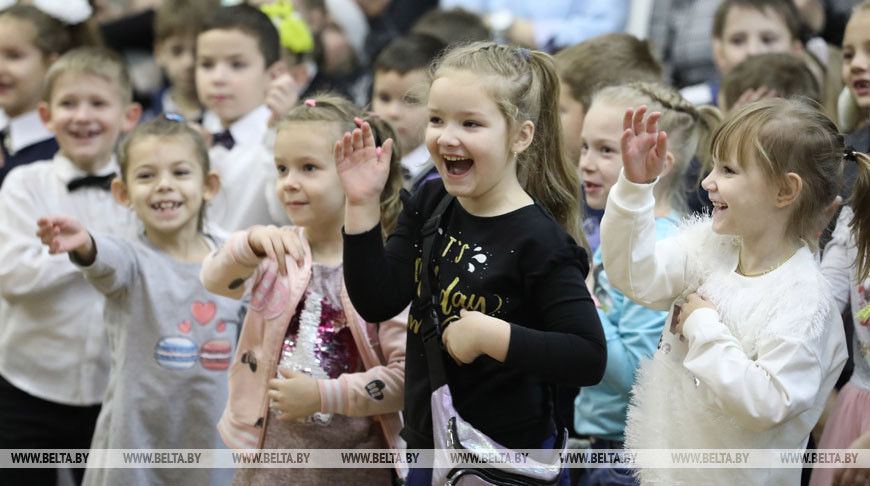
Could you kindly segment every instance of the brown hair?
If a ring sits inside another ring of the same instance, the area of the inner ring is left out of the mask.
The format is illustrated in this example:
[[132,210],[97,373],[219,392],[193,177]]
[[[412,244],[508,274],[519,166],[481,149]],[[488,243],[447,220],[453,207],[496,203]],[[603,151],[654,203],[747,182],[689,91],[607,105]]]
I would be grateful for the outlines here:
[[16,4],[0,12],[0,17],[7,16],[19,20],[28,22],[33,26],[35,33],[31,42],[46,58],[52,55],[60,55],[75,47],[84,46],[100,46],[102,42],[98,31],[91,20],[72,25],[63,22],[48,15],[32,5]]
[[[785,184],[787,173],[794,173],[802,179],[802,189],[796,201],[789,227],[790,235],[806,240],[813,250],[817,247],[816,234],[819,218],[835,199],[842,184],[845,147],[843,138],[836,125],[816,107],[796,99],[771,98],[758,101],[735,110],[717,131],[713,139],[713,154],[717,160],[735,160],[742,168],[751,160],[755,161],[770,184],[777,186]],[[855,215],[850,225],[857,241],[859,276],[863,279],[870,269],[868,254],[870,249],[870,157],[864,154],[856,154],[855,160],[858,165],[858,175],[851,202]]]
[[221,8],[220,0],[164,0],[162,6],[156,11],[154,23],[154,38],[156,45],[174,36],[194,36],[198,33],[202,19],[211,12]]
[[662,115],[658,122],[660,129],[668,134],[668,148],[674,159],[674,165],[669,174],[657,183],[655,189],[657,199],[667,197],[673,209],[683,214],[688,214],[687,190],[684,186],[686,179],[685,175],[693,156],[697,157],[703,166],[708,166],[711,158],[710,143],[713,134],[721,121],[722,116],[718,109],[712,106],[696,107],[681,96],[679,92],[665,85],[649,83],[633,83],[623,86],[613,86],[605,88],[595,95],[593,102],[603,102],[628,108],[646,105],[651,113],[660,111]]
[[579,177],[575,167],[568,162],[564,148],[558,104],[560,84],[552,57],[542,52],[485,42],[454,47],[432,65],[430,76],[431,82],[450,70],[470,71],[487,77],[484,85],[506,120],[509,134],[513,132],[525,121],[531,121],[535,127],[531,145],[517,157],[518,178],[525,190],[538,199],[568,234],[585,247],[589,248],[581,224]]
[[202,21],[199,34],[214,30],[237,30],[254,39],[264,60],[264,69],[269,68],[281,59],[280,37],[277,29],[270,18],[258,8],[245,4],[241,4],[230,7],[223,7],[210,12]]
[[722,109],[726,111],[736,102],[745,91],[763,86],[776,91],[779,97],[805,97],[815,102],[820,102],[820,91],[817,80],[802,59],[791,54],[781,53],[767,53],[750,57],[741,62],[725,75],[720,88]]
[[411,29],[411,32],[430,35],[437,38],[446,45],[452,45],[491,40],[493,36],[480,15],[458,7],[449,10],[433,9],[421,16]]
[[[291,109],[279,122],[276,128],[278,134],[290,124],[300,122],[332,122],[337,124],[339,128],[339,135],[357,128],[354,118],[358,118],[364,122],[368,122],[372,129],[376,145],[381,147],[386,140],[391,138],[396,141],[395,133],[389,123],[379,118],[362,113],[352,102],[336,94],[328,93],[321,93]],[[381,220],[384,236],[389,235],[395,227],[402,205],[399,195],[403,182],[402,176],[400,151],[397,145],[393,145],[390,167],[387,182],[381,194],[380,200]]]
[[[197,159],[200,164],[204,180],[210,170],[210,164],[207,147],[201,134],[192,128],[182,120],[171,115],[163,115],[151,119],[138,125],[124,138],[118,149],[118,161],[122,180],[126,185],[128,172],[131,163],[130,158],[130,152],[134,144],[144,138],[153,136],[161,140],[161,143],[166,143],[169,138],[185,139],[191,143]],[[202,230],[206,204],[202,204],[198,217],[198,230]]]
[[571,96],[583,105],[584,110],[588,110],[595,92],[604,87],[636,81],[654,82],[663,83],[663,66],[654,56],[649,42],[624,33],[611,33],[598,36],[566,48],[555,54],[554,59],[561,79],[570,89]]
[[58,79],[63,75],[69,73],[91,75],[103,78],[114,84],[118,89],[122,104],[128,104],[132,102],[133,96],[132,84],[128,70],[124,61],[119,54],[106,48],[96,47],[80,47],[69,51],[52,64],[46,74],[43,89],[43,101],[50,103],[53,89]]
[[384,72],[395,71],[402,75],[412,71],[427,69],[429,65],[446,46],[438,39],[428,34],[410,33],[393,40],[379,53],[375,61],[374,72],[380,71]]
[[802,24],[800,14],[792,0],[723,0],[719,5],[714,15],[713,26],[713,37],[716,39],[723,39],[724,32],[727,16],[733,7],[750,8],[765,14],[770,10],[780,17],[785,24],[790,33],[793,40],[800,40]]

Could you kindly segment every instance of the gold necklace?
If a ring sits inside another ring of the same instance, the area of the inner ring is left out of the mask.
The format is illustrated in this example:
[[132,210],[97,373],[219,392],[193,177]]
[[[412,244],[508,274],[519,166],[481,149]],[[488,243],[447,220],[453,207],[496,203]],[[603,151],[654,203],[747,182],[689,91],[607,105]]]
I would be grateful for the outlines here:
[[764,275],[769,273],[775,270],[780,267],[790,259],[802,247],[798,247],[788,256],[778,264],[762,272],[758,273],[749,274],[743,271],[742,266],[742,247],[738,253],[738,273],[746,277],[756,277]]

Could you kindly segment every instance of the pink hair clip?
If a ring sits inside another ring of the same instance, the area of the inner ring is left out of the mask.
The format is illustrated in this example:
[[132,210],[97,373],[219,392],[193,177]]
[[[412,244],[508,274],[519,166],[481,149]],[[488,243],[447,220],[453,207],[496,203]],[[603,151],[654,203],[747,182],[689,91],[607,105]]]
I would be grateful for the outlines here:
[[361,128],[363,123],[363,122],[359,117],[355,117],[353,120],[357,126]]
[[315,107],[316,105],[316,101],[313,99],[309,98],[304,101],[304,104],[311,107]]

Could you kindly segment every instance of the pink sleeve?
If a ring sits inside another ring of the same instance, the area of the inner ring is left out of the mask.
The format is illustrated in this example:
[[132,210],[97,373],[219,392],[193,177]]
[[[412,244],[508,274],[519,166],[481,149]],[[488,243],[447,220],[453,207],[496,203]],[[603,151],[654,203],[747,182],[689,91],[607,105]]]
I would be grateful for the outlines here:
[[207,290],[216,294],[238,299],[242,298],[249,287],[245,283],[255,272],[262,259],[255,254],[248,241],[248,231],[240,231],[232,234],[222,247],[217,249],[207,256],[203,263],[200,278],[204,286]]

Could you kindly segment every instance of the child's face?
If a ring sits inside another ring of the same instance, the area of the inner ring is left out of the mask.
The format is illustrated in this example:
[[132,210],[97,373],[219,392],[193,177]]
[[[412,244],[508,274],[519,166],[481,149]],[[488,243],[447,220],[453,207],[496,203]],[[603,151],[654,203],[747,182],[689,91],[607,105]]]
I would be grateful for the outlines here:
[[522,152],[531,142],[531,133],[523,132],[509,138],[508,126],[504,117],[485,86],[493,80],[480,77],[477,73],[463,70],[453,70],[435,79],[430,88],[428,102],[429,121],[426,131],[426,145],[448,192],[457,197],[481,202],[496,200],[517,181],[516,162],[511,152]]
[[797,55],[803,51],[799,40],[793,38],[785,22],[777,13],[770,9],[763,11],[750,7],[733,6],[727,13],[721,38],[713,38],[714,60],[721,74],[725,74],[738,64],[749,57],[760,54],[769,53],[792,53]]
[[565,82],[560,80],[560,94],[559,105],[563,136],[565,143],[568,160],[574,164],[577,164],[582,147],[580,140],[580,135],[583,128],[585,110],[583,104],[571,95],[570,87]]
[[184,137],[177,136],[167,137],[145,136],[132,144],[128,151],[129,164],[124,182],[114,192],[120,204],[130,205],[144,224],[147,235],[172,235],[181,232],[196,232],[201,206],[216,194],[220,184],[214,174],[206,175],[196,153],[193,143]]
[[280,129],[277,135],[274,148],[275,154],[275,166],[277,171],[276,194],[290,220],[295,224],[317,231],[338,233],[344,220],[345,196],[335,165],[333,151],[335,142],[341,135],[340,127],[336,123],[324,122],[294,122]]
[[425,71],[421,69],[408,72],[403,75],[395,71],[376,71],[374,76],[373,89],[374,95],[372,103],[373,111],[388,120],[395,130],[404,155],[410,152],[423,143],[427,119],[427,107],[411,94],[409,90],[424,82],[426,77]]
[[37,108],[42,92],[42,83],[49,65],[42,52],[31,42],[35,35],[35,28],[28,22],[6,16],[0,17],[0,105],[9,117],[14,117]]
[[255,38],[239,30],[214,29],[198,34],[196,46],[196,64],[195,77],[198,96],[203,105],[217,114],[225,128],[265,102],[266,93],[271,77]]
[[844,34],[843,47],[843,56],[844,60],[842,74],[844,82],[860,107],[864,109],[870,109],[870,11],[865,10],[854,14],[848,23]]
[[604,209],[609,192],[618,180],[619,174],[623,166],[621,154],[621,137],[623,132],[622,123],[626,107],[616,106],[610,103],[598,101],[593,102],[584,120],[580,139],[581,153],[579,160],[580,177],[583,184],[587,205],[594,209]]
[[746,238],[756,238],[777,225],[773,223],[776,219],[789,216],[777,208],[775,202],[776,192],[768,181],[758,164],[754,161],[748,161],[741,168],[735,156],[723,161],[715,160],[713,170],[702,182],[702,187],[708,191],[710,200],[714,204],[712,229],[715,233],[739,236]]
[[49,104],[41,103],[39,107],[43,121],[49,129],[55,132],[55,136],[62,153],[81,169],[89,172],[100,168],[109,161],[121,132],[129,131],[135,126],[142,109],[136,104],[125,104],[116,81],[99,76],[77,72],[66,72],[57,78],[53,87]]
[[166,38],[155,47],[155,58],[157,63],[166,74],[172,88],[187,93],[195,93],[194,70],[194,58],[196,43],[196,35],[177,34]]

